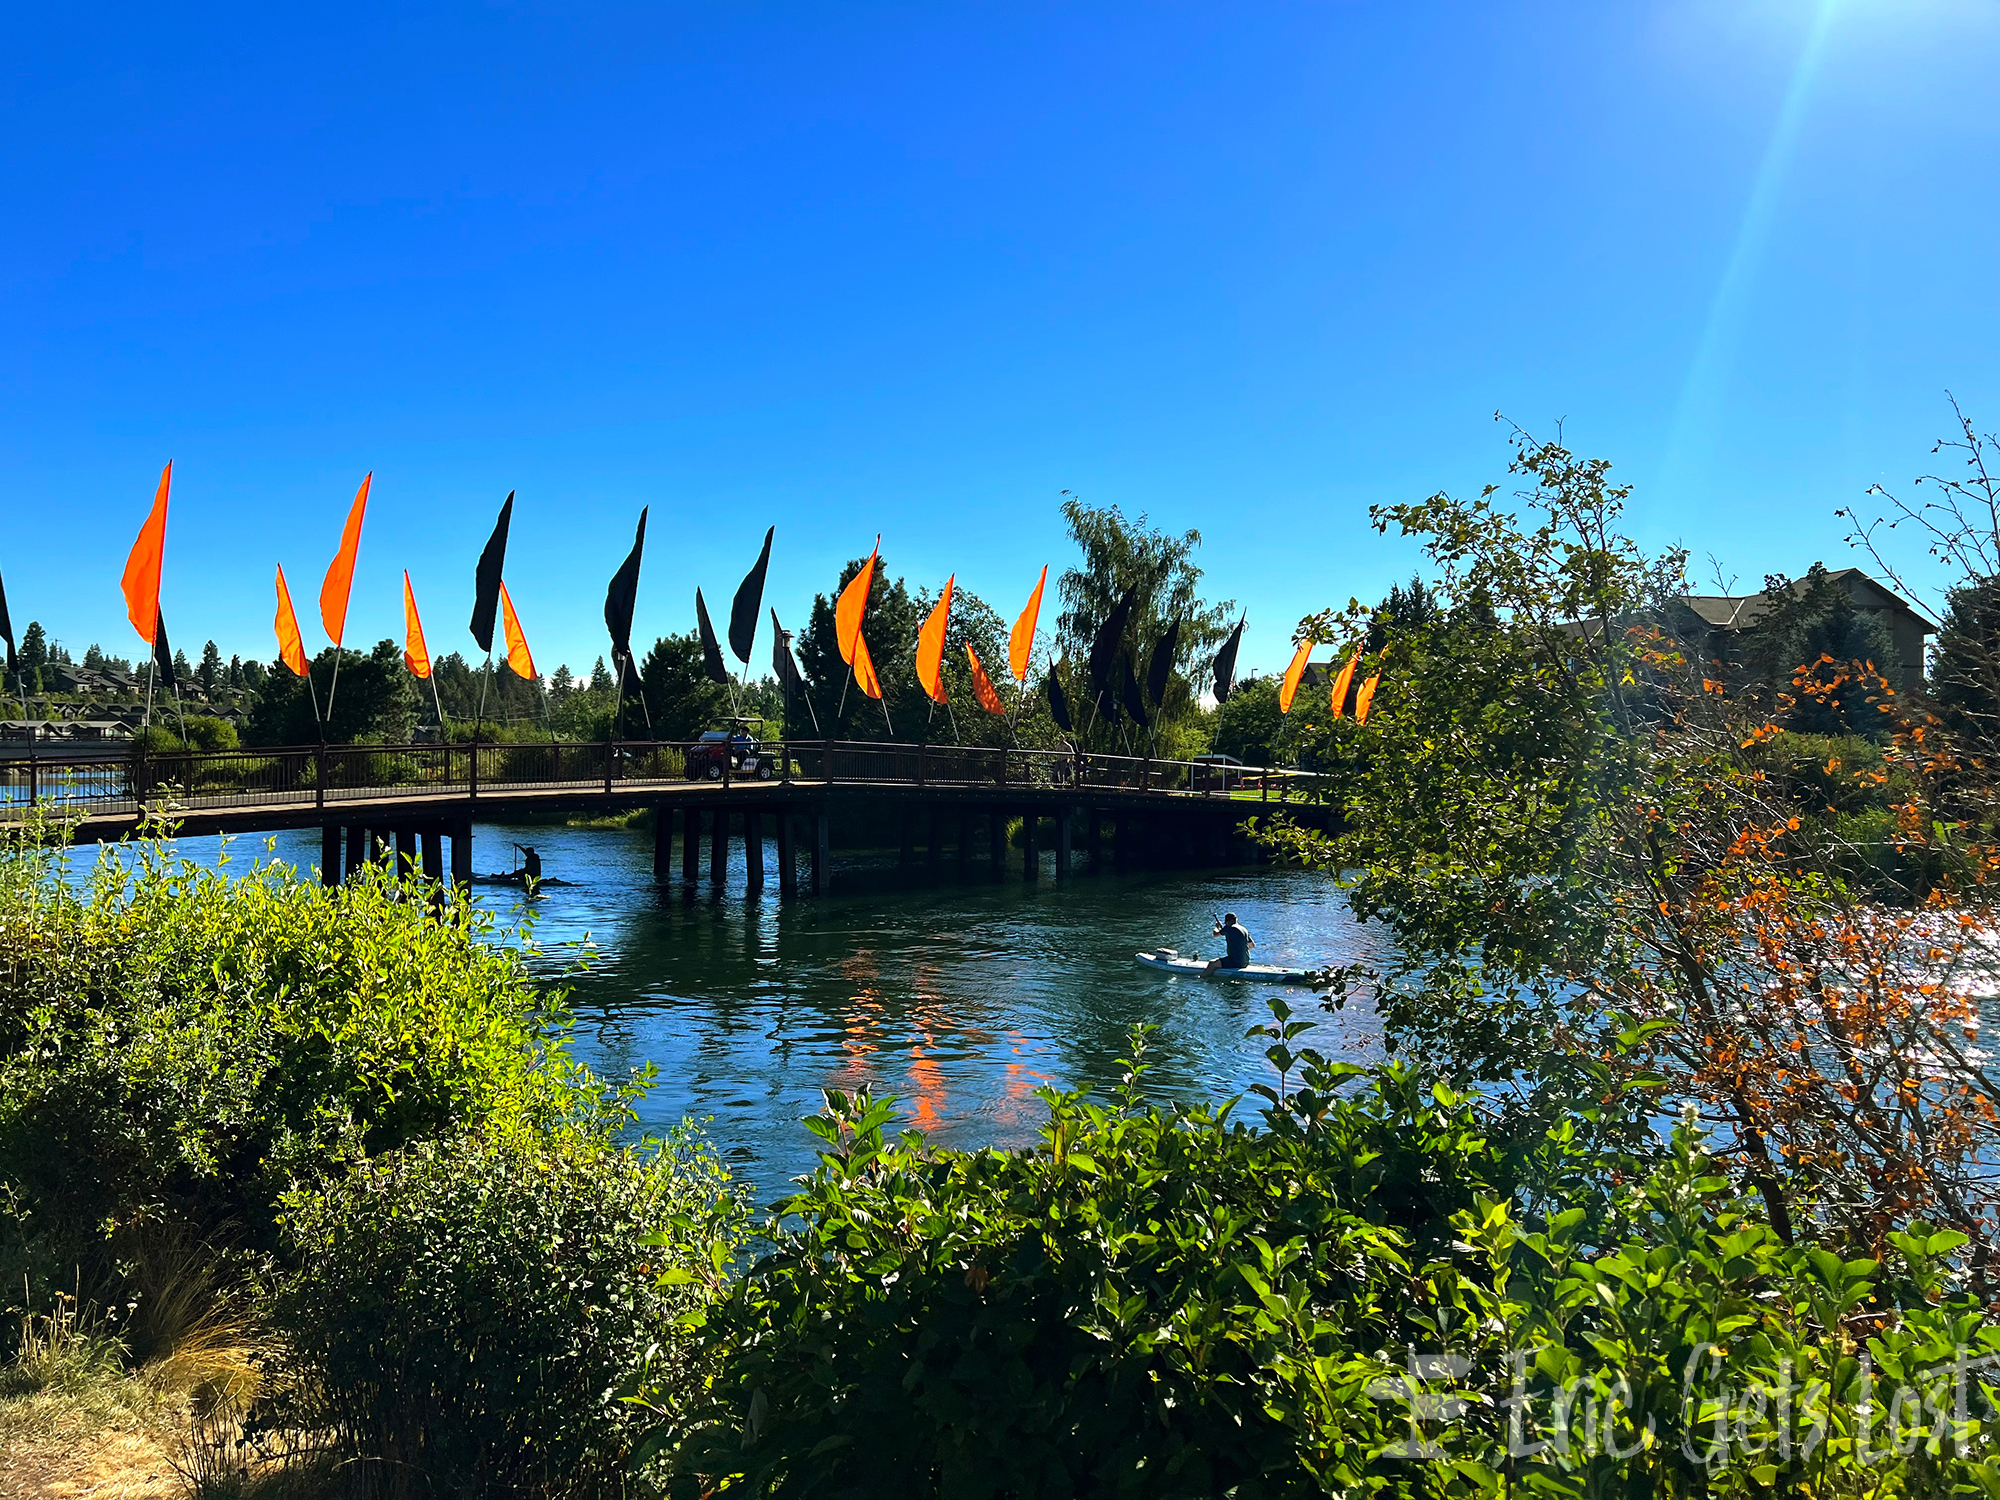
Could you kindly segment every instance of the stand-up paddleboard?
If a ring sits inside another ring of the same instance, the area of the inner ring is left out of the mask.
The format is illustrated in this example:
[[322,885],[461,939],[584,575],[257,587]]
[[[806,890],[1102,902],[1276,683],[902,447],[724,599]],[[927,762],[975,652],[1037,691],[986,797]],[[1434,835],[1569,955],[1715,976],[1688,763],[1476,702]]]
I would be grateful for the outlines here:
[[1270,965],[1256,964],[1235,968],[1220,968],[1208,973],[1208,960],[1192,955],[1183,956],[1170,947],[1153,951],[1141,951],[1134,956],[1141,965],[1176,974],[1220,980],[1249,980],[1267,982],[1304,984],[1313,982],[1323,974],[1322,970],[1288,969]]

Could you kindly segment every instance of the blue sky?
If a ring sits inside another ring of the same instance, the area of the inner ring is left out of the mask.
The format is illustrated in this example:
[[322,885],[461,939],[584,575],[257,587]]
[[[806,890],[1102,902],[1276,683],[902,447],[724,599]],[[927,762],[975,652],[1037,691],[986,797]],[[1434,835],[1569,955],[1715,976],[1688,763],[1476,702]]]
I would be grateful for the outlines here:
[[1201,531],[1213,591],[1249,607],[1245,664],[1276,669],[1304,612],[1383,591],[1414,555],[1366,529],[1367,506],[1500,479],[1506,452],[1494,411],[1616,463],[1642,541],[1712,552],[1743,581],[1850,559],[1834,509],[1925,469],[1952,390],[1986,427],[2000,427],[1999,9],[1985,0],[1689,0],[1655,5],[728,5],[13,9],[1,47],[0,563],[17,623],[39,617],[65,645],[135,649],[116,581],[164,460],[177,465],[163,601],[175,643],[270,657],[273,563],[309,611],[360,475],[375,471],[349,644],[400,633],[400,569],[411,568],[436,650],[467,649],[473,563],[502,496],[518,490],[508,581],[544,670],[602,652],[601,596],[643,503],[654,515],[637,629],[689,629],[694,585],[725,599],[775,522],[770,600],[790,618],[880,531],[891,569],[930,587],[949,574],[1011,613],[1043,562],[1067,562],[1059,491]]

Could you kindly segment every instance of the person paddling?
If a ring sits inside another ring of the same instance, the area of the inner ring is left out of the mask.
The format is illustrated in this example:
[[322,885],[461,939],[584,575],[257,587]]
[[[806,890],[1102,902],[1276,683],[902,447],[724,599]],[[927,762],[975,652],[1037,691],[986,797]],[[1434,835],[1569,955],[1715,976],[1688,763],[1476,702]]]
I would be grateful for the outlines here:
[[1213,930],[1214,935],[1222,937],[1226,946],[1225,954],[1208,962],[1204,973],[1213,974],[1218,968],[1239,969],[1248,967],[1250,962],[1250,950],[1255,946],[1254,939],[1240,923],[1235,912],[1226,912],[1221,922],[1217,923]]
[[525,883],[531,888],[542,879],[542,868],[540,856],[533,846],[524,846],[516,844],[515,847],[523,854],[523,872]]

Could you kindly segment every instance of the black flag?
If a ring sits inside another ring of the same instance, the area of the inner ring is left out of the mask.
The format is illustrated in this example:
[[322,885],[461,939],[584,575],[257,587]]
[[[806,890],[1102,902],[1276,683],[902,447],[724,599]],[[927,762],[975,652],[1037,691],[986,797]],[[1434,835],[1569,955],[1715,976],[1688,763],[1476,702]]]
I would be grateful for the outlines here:
[[645,536],[648,508],[642,508],[632,549],[610,581],[604,605],[604,615],[612,644],[614,660],[629,663],[631,658],[631,631]]
[[1247,618],[1247,613],[1239,621],[1216,656],[1213,666],[1215,695],[1218,704],[1225,702],[1233,689],[1235,665],[1241,638]]
[[490,655],[514,494],[511,490],[500,511],[496,524],[477,564],[475,605],[470,624],[471,632],[481,651]]
[[1094,694],[1101,692],[1109,683],[1126,624],[1136,599],[1137,587],[1135,583],[1126,590],[1100,627],[1093,641],[1089,658],[1089,681]]
[[158,680],[168,691],[177,689],[177,681],[162,612],[156,611],[156,623],[153,646],[153,658],[157,668]]
[[14,633],[7,607],[4,582],[0,582],[0,639],[4,639],[7,648],[6,665],[9,671],[16,670],[16,646]]
[[1149,664],[1147,685],[1149,697],[1156,710],[1163,706],[1165,694],[1169,686],[1181,628],[1181,619],[1175,618],[1155,646]]
[[729,644],[736,657],[747,666],[749,663],[775,528],[770,527],[767,533],[757,562],[741,583],[734,597],[729,628]]
[[1135,725],[1140,728],[1148,727],[1150,722],[1147,712],[1145,700],[1133,669],[1130,656],[1121,656],[1122,678],[1121,687],[1124,707]]
[[1052,665],[1047,678],[1047,695],[1049,700],[1051,715],[1057,727],[1066,734],[1074,732],[1066,696],[1056,672]]
[[697,588],[696,601],[699,635],[705,673],[710,680],[719,684],[726,684],[730,681],[701,591]]
[[788,693],[803,688],[802,676],[790,649],[790,636],[783,629],[773,608],[771,615],[774,636],[773,655],[773,669],[782,689]]

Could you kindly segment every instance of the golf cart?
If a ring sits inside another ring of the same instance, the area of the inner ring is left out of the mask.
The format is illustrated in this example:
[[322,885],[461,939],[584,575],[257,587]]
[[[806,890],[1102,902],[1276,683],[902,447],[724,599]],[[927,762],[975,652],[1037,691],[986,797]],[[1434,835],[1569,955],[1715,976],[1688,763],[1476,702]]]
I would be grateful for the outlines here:
[[752,729],[763,721],[753,718],[733,718],[722,721],[731,727],[705,731],[685,753],[685,776],[691,780],[722,781],[726,765],[731,778],[770,780],[776,772],[776,755],[758,742]]

